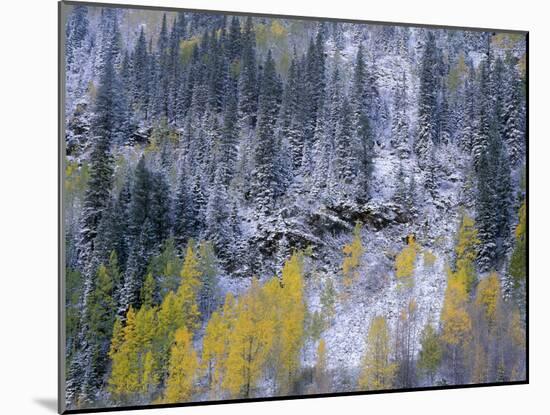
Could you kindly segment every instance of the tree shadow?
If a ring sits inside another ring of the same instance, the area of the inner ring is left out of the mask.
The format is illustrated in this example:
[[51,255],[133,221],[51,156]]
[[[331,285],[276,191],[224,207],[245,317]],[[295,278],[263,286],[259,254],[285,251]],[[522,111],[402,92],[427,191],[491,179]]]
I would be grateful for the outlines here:
[[35,397],[34,402],[43,407],[51,411],[56,413],[57,411],[57,399],[49,398],[36,398]]

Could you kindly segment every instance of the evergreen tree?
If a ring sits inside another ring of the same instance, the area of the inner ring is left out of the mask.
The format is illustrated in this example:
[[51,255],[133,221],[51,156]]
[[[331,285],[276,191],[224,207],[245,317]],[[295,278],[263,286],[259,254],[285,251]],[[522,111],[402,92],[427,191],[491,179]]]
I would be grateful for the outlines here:
[[504,94],[502,106],[502,136],[506,146],[510,159],[510,164],[516,167],[523,156],[525,151],[525,128],[522,116],[524,109],[521,93],[522,86],[522,81],[516,68],[514,59],[510,57],[504,81]]
[[275,129],[280,101],[280,81],[275,69],[275,63],[272,56],[271,51],[269,51],[264,65],[261,79],[258,110],[257,143],[254,156],[255,166],[254,177],[255,175],[255,200],[258,210],[267,213],[281,190],[275,174],[276,169],[275,164],[277,152],[277,142],[275,139]]
[[149,61],[150,57],[147,50],[147,44],[143,26],[142,26],[132,55],[134,72],[133,70],[133,85],[133,98],[134,108],[141,119],[148,119],[149,95],[150,76],[149,67]]
[[256,52],[256,38],[252,18],[248,17],[245,23],[244,30],[242,34],[242,48],[241,61],[242,63],[239,80],[239,119],[242,124],[249,127],[254,127],[256,122],[256,113],[258,106],[257,73]]
[[436,111],[437,86],[438,84],[435,70],[437,66],[435,37],[433,32],[429,31],[427,37],[421,65],[420,84],[419,111],[419,130],[417,138],[414,144],[414,148],[415,152],[421,161],[425,161],[431,153],[433,145],[438,143]]
[[74,8],[68,19],[65,34],[65,54],[68,71],[73,70],[73,66],[75,63],[75,56],[80,48],[84,46],[84,43],[88,34],[89,27],[88,10],[87,6],[76,5]]
[[496,123],[492,122],[489,139],[486,150],[480,160],[478,170],[478,179],[476,203],[477,214],[476,221],[480,242],[478,256],[478,262],[482,270],[487,270],[495,265],[500,260],[507,246],[510,229],[509,221],[511,200],[511,188],[510,169],[507,152],[498,134]]
[[392,123],[392,144],[396,149],[401,158],[405,158],[410,154],[409,139],[409,122],[407,112],[408,101],[407,100],[407,95],[406,74],[403,72],[400,83],[398,85],[394,94],[394,99]]
[[487,58],[482,61],[480,65],[479,85],[478,94],[478,113],[477,131],[473,136],[472,147],[475,169],[479,169],[482,162],[482,156],[489,144],[491,134],[498,134],[498,126],[496,125],[495,112],[493,104],[494,93],[491,74],[491,53],[487,53]]
[[340,116],[335,138],[335,148],[336,152],[335,165],[336,174],[340,183],[346,187],[344,190],[345,192],[353,182],[357,171],[357,154],[353,152],[352,122],[350,112],[350,106],[347,98],[343,98],[339,116]]

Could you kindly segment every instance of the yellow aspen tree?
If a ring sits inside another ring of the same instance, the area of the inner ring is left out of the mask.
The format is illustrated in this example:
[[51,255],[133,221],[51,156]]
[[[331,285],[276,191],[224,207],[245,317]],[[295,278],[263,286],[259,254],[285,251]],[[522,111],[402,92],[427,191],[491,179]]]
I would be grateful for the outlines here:
[[467,261],[474,262],[477,256],[476,246],[479,244],[478,233],[474,219],[466,214],[463,214],[458,232],[455,250],[457,262],[462,261]]
[[121,319],[116,317],[113,328],[113,331],[109,353],[109,357],[113,357],[120,349],[124,342],[124,327]]
[[391,351],[390,348],[390,335],[388,326],[385,318],[381,316],[376,316],[371,323],[367,338],[367,346],[365,355],[363,359],[362,370],[359,380],[359,388],[363,390],[373,390],[388,389],[392,387],[397,368],[396,364],[390,360]]
[[418,246],[413,235],[409,235],[407,238],[407,244],[397,256],[395,262],[395,268],[396,276],[400,284],[406,287],[411,287],[413,284],[413,277],[416,261],[418,250]]
[[468,297],[466,280],[448,269],[448,279],[441,316],[442,332],[441,339],[444,344],[448,345],[451,353],[451,364],[455,382],[461,382],[461,366],[462,368],[461,354],[469,343],[471,337],[472,325],[471,318],[467,310]]
[[226,295],[223,308],[223,313],[224,319],[229,328],[231,327],[235,319],[236,315],[236,301],[234,295],[229,291]]
[[222,383],[226,369],[226,363],[229,346],[230,335],[236,315],[236,303],[235,298],[231,292],[227,292],[222,310],[213,313],[206,327],[203,341],[202,360],[202,369],[206,370],[210,386],[210,393],[213,398],[220,397],[222,392]]
[[472,325],[470,317],[466,309],[468,297],[466,287],[466,282],[461,278],[457,277],[452,271],[448,270],[448,280],[444,298],[441,319],[443,327],[442,334],[442,340],[446,343],[452,345],[457,345],[465,342],[471,330]]
[[258,281],[254,278],[250,289],[242,295],[237,304],[234,324],[229,337],[229,348],[225,368],[226,372],[221,386],[234,397],[250,397],[256,384],[262,373],[273,344],[274,332],[274,322],[268,308],[264,306]]
[[157,370],[158,370],[156,360],[152,350],[148,350],[145,355],[144,359],[143,368],[143,372],[141,378],[141,383],[140,392],[143,394],[151,394],[155,388],[159,383],[159,376]]
[[265,309],[265,314],[273,323],[273,328],[274,336],[273,342],[267,363],[273,371],[275,375],[276,386],[280,388],[280,384],[283,376],[284,371],[282,368],[282,352],[283,348],[282,329],[283,322],[286,311],[283,307],[283,280],[275,276],[264,283],[261,289],[261,295],[264,300],[263,305]]
[[186,328],[182,327],[176,331],[174,338],[174,343],[171,348],[170,353],[168,377],[166,383],[166,388],[164,396],[165,403],[178,403],[188,401],[193,395],[195,388],[195,382],[199,365],[197,354],[193,347],[192,340],[192,336]]
[[136,355],[137,351],[136,320],[136,314],[131,306],[126,317],[126,325],[121,329],[121,325],[117,321],[110,352],[112,364],[111,374],[108,383],[108,390],[116,401],[124,401],[128,399],[140,389],[139,374],[139,369]]
[[300,354],[304,341],[304,322],[306,309],[304,301],[303,272],[303,257],[301,253],[294,253],[289,260],[285,262],[282,272],[282,293],[280,297],[281,301],[279,305],[281,321],[280,322],[280,334],[279,338],[281,343],[279,361],[280,364],[278,373],[280,392],[284,394],[288,393],[296,377],[299,367],[299,360]]
[[136,314],[136,327],[135,331],[136,339],[136,351],[135,355],[139,375],[140,389],[142,393],[153,390],[158,384],[159,376],[157,372],[158,369],[153,351],[154,342],[157,338],[157,312],[156,307],[142,306]]
[[212,314],[205,330],[205,334],[203,339],[202,358],[202,367],[206,372],[209,382],[211,393],[213,397],[218,396],[223,376],[223,371],[227,349],[227,340],[229,333],[229,328],[227,324],[224,320],[224,316],[219,312],[215,310]]
[[327,360],[325,340],[321,339],[318,344],[317,351],[317,355],[315,368],[314,373],[314,379],[316,387],[316,391],[319,393],[325,393],[329,391],[329,384],[327,372]]
[[481,242],[478,238],[478,232],[476,228],[474,219],[466,214],[463,214],[457,236],[457,239],[455,247],[456,263],[456,272],[461,274],[461,278],[464,278],[467,292],[470,293],[476,280],[475,263],[477,255],[477,245]]
[[497,321],[500,306],[501,292],[500,280],[496,272],[492,272],[489,276],[481,280],[477,288],[476,301],[476,305],[483,310],[484,316],[489,326],[489,329],[493,329]]
[[193,331],[198,327],[200,314],[197,299],[198,292],[200,288],[200,279],[201,275],[199,261],[194,248],[193,243],[189,243],[187,248],[185,257],[181,272],[180,274],[182,279],[177,292],[177,298],[180,303],[182,312],[185,317],[185,324],[189,331]]
[[157,336],[155,340],[155,349],[158,354],[157,359],[158,368],[161,379],[166,376],[168,368],[168,361],[169,351],[174,339],[174,335],[177,329],[185,325],[185,317],[183,313],[179,299],[173,291],[169,291],[163,300],[157,313]]
[[525,288],[524,284],[525,282],[527,271],[527,255],[526,220],[527,210],[526,201],[524,200],[519,211],[519,222],[515,230],[515,245],[510,260],[508,271],[513,281],[515,290],[518,292],[515,294],[519,296],[518,301],[519,304],[524,304]]
[[344,259],[342,264],[343,282],[345,289],[349,288],[359,277],[359,269],[361,264],[361,260],[364,253],[364,248],[362,244],[361,237],[362,224],[358,221],[355,226],[353,234],[353,239],[351,243],[347,244],[343,247]]

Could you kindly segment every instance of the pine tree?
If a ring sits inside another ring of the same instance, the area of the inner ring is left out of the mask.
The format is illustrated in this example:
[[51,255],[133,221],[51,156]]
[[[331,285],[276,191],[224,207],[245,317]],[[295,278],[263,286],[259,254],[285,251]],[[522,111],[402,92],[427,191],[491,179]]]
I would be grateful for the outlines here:
[[472,148],[475,168],[480,170],[483,161],[482,158],[489,144],[490,136],[496,134],[494,122],[495,122],[495,115],[492,101],[494,96],[493,94],[491,74],[490,70],[491,66],[491,55],[489,52],[487,58],[482,61],[480,65],[479,85],[478,96],[479,106],[478,111],[477,132],[473,135]]
[[392,118],[392,137],[391,142],[394,147],[402,159],[407,157],[410,153],[409,140],[409,122],[407,112],[408,101],[407,98],[407,93],[406,74],[403,72],[400,83],[396,87],[394,94]]
[[326,319],[330,322],[335,314],[335,299],[336,293],[332,279],[328,278],[326,281],[324,289],[320,299],[322,307],[322,312]]
[[511,165],[516,167],[525,154],[525,127],[522,115],[525,112],[522,100],[521,91],[523,85],[519,74],[516,68],[514,59],[510,57],[507,70],[505,75],[504,92],[505,93],[502,105],[502,134],[503,140],[506,144],[507,151],[509,155]]
[[258,110],[257,143],[254,156],[255,166],[254,176],[255,178],[255,201],[259,211],[268,212],[280,191],[279,185],[276,180],[274,163],[276,159],[277,148],[275,137],[275,129],[279,109],[280,89],[280,82],[277,74],[275,70],[275,63],[272,56],[271,51],[268,51],[262,74],[260,88]]
[[419,130],[417,138],[414,144],[415,154],[424,162],[431,153],[433,145],[438,142],[437,129],[436,108],[437,86],[436,72],[435,71],[437,66],[435,37],[432,31],[428,31],[424,52],[422,59],[420,81],[419,116]]
[[145,33],[142,26],[140,30],[132,58],[133,58],[134,73],[134,100],[133,98],[134,106],[136,111],[142,119],[147,119],[148,115],[147,110],[149,106],[149,85],[150,81],[149,76],[149,60],[150,58],[147,52],[147,42],[145,39]]
[[118,127],[116,118],[119,109],[117,103],[116,89],[115,87],[116,77],[113,52],[108,50],[97,94],[95,108],[95,116],[92,123],[93,145],[90,157],[90,176],[84,200],[81,231],[81,240],[83,263],[93,250],[93,241],[97,234],[97,229],[103,213],[109,202],[113,178],[113,163],[111,151],[111,147],[117,127]]
[[154,303],[160,303],[160,300],[163,298],[171,291],[175,292],[179,286],[181,281],[180,272],[182,265],[182,261],[178,255],[178,251],[175,244],[174,238],[171,237],[166,240],[160,253],[152,258],[147,267],[147,273],[152,274],[154,280],[158,281],[158,288],[153,299]]
[[254,127],[256,122],[256,113],[258,106],[257,75],[256,50],[256,41],[252,18],[248,17],[245,23],[244,30],[242,36],[242,53],[241,57],[242,67],[239,79],[239,119],[243,126]]
[[356,175],[357,170],[356,155],[353,150],[352,141],[352,128],[350,110],[350,106],[347,98],[344,98],[339,113],[339,121],[335,137],[335,149],[336,153],[335,164],[336,175],[340,184],[344,187],[343,191],[346,191],[352,183]]
[[478,261],[481,269],[485,271],[494,266],[501,258],[505,251],[510,230],[509,222],[511,199],[511,187],[510,168],[506,151],[498,133],[494,121],[491,126],[489,140],[487,147],[479,162],[476,202],[477,215],[476,222],[478,229],[479,244]]
[[67,21],[65,36],[66,41],[65,44],[65,53],[67,68],[70,72],[75,61],[75,54],[77,54],[79,49],[83,46],[89,29],[88,8],[85,6],[75,6]]

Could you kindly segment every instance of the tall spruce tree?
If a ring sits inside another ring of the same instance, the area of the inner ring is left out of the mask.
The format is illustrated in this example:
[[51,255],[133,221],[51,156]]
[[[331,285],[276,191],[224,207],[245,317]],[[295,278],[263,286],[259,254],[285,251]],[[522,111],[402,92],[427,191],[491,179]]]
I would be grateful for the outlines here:
[[437,66],[435,37],[433,31],[428,32],[421,63],[419,107],[418,111],[419,121],[419,131],[414,144],[414,149],[421,162],[425,162],[430,155],[433,147],[438,141],[436,112],[437,104],[437,85],[436,68]]
[[254,186],[255,192],[255,203],[259,211],[266,213],[270,210],[272,205],[280,191],[279,185],[275,173],[276,169],[275,164],[277,152],[275,134],[275,130],[279,110],[281,89],[280,81],[275,68],[275,63],[270,50],[267,55],[263,68],[259,93],[257,139],[257,143],[254,156],[255,166],[255,182]]

